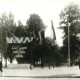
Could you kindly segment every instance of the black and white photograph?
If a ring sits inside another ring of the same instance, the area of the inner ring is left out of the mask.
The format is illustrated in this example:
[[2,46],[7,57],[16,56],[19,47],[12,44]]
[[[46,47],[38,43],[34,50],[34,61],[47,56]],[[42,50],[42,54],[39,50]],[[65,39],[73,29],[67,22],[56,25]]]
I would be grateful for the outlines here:
[[79,80],[80,78],[80,0],[0,0],[0,80],[46,80]]

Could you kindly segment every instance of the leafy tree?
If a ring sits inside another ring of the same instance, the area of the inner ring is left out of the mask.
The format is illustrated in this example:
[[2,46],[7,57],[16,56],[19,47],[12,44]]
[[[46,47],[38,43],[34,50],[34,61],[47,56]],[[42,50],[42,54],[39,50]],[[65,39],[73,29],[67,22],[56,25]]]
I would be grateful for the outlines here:
[[72,65],[78,57],[79,56],[78,51],[79,53],[79,46],[80,46],[79,42],[78,35],[80,32],[80,9],[79,5],[77,5],[72,3],[70,4],[64,8],[60,14],[60,27],[58,28],[62,29],[64,34],[63,39],[63,47],[61,48],[63,52],[66,59],[67,61],[68,55],[67,57],[68,53],[68,25],[69,27],[70,41],[70,54]]
[[38,32],[41,31],[43,31],[45,29],[45,25],[43,23],[42,19],[40,18],[41,17],[36,14],[32,14],[31,16],[30,14],[30,18],[27,20],[26,24],[28,25],[26,25],[28,28],[30,32],[32,32],[34,37],[37,37],[38,36]]
[[[37,62],[37,57],[41,56],[41,53],[39,52],[41,48],[39,48],[40,46],[39,41],[40,43],[40,37],[42,38],[41,42],[42,41],[44,36],[42,35],[44,35],[43,31],[45,30],[45,25],[43,23],[42,19],[40,18],[41,17],[36,14],[33,14],[29,16],[31,17],[27,20],[26,25],[26,26],[28,30],[30,35],[33,36],[34,39],[32,44],[34,44],[30,46],[32,46],[31,50],[32,48],[33,61],[36,60]],[[39,34],[40,31],[40,36]]]
[[60,66],[62,62],[63,57],[61,51],[60,53],[60,49],[57,44],[53,45],[53,39],[52,39],[48,37],[46,38],[45,39],[45,48],[43,48],[44,53],[45,51],[44,57],[45,63],[47,63],[50,69],[51,64],[54,68],[54,66]]
[[[1,33],[2,37],[2,45],[1,43],[2,48],[2,52],[3,56],[5,59],[5,61],[7,61],[6,59],[8,58],[7,51],[8,45],[6,41],[6,36],[10,37],[11,35],[12,37],[11,31],[13,33],[15,31],[15,27],[14,18],[13,14],[10,12],[8,16],[5,12],[1,14],[0,21],[1,32],[2,34]],[[6,62],[5,63],[5,67],[7,67],[7,62]]]
[[0,20],[1,32],[2,30],[1,34],[2,32],[1,36],[2,34],[2,52],[5,58],[6,58],[6,38],[5,40],[6,34],[6,28],[7,20],[7,16],[5,12],[1,15]]

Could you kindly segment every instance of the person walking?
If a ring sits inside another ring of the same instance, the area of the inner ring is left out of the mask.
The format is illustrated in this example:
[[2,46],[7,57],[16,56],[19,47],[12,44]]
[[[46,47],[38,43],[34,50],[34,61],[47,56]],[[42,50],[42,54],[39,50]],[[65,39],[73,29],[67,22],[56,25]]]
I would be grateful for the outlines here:
[[2,67],[2,61],[0,61],[0,68],[1,74],[3,72]]
[[80,68],[80,57],[78,60],[79,70]]

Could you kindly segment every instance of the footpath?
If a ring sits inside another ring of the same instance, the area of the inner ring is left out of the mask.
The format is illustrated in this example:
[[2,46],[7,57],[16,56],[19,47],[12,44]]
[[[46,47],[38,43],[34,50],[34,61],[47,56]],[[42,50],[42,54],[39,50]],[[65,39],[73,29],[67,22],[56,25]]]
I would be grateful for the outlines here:
[[35,78],[66,78],[66,77],[70,78],[71,77],[76,78],[80,78],[80,70],[78,66],[74,66],[72,67],[54,67],[56,68],[51,67],[50,70],[48,67],[44,67],[44,69],[39,68],[41,67],[36,67],[35,69],[35,67],[32,69],[31,69],[28,67],[23,69],[17,68],[18,69],[14,68],[3,68],[3,70],[2,75],[0,72],[0,77],[22,77]]

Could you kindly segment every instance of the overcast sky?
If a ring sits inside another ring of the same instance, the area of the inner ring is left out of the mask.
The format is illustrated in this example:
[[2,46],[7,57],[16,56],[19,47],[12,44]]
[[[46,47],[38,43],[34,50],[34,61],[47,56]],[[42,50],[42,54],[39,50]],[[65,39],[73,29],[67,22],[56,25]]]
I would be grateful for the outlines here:
[[80,0],[0,0],[0,14],[5,11],[7,13],[11,12],[10,11],[14,14],[15,20],[16,21],[21,20],[24,25],[25,25],[28,18],[29,18],[30,14],[33,14],[34,13],[39,15],[43,21],[44,23],[47,27],[46,31],[45,34],[46,32],[45,36],[51,36],[51,34],[52,34],[50,30],[51,24],[51,20],[53,21],[54,29],[55,27],[56,39],[57,37],[56,41],[60,47],[61,45],[62,47],[62,37],[61,39],[62,35],[62,31],[56,28],[60,27],[59,26],[59,15],[62,10],[67,5],[71,2],[73,2],[79,4],[80,2]]

